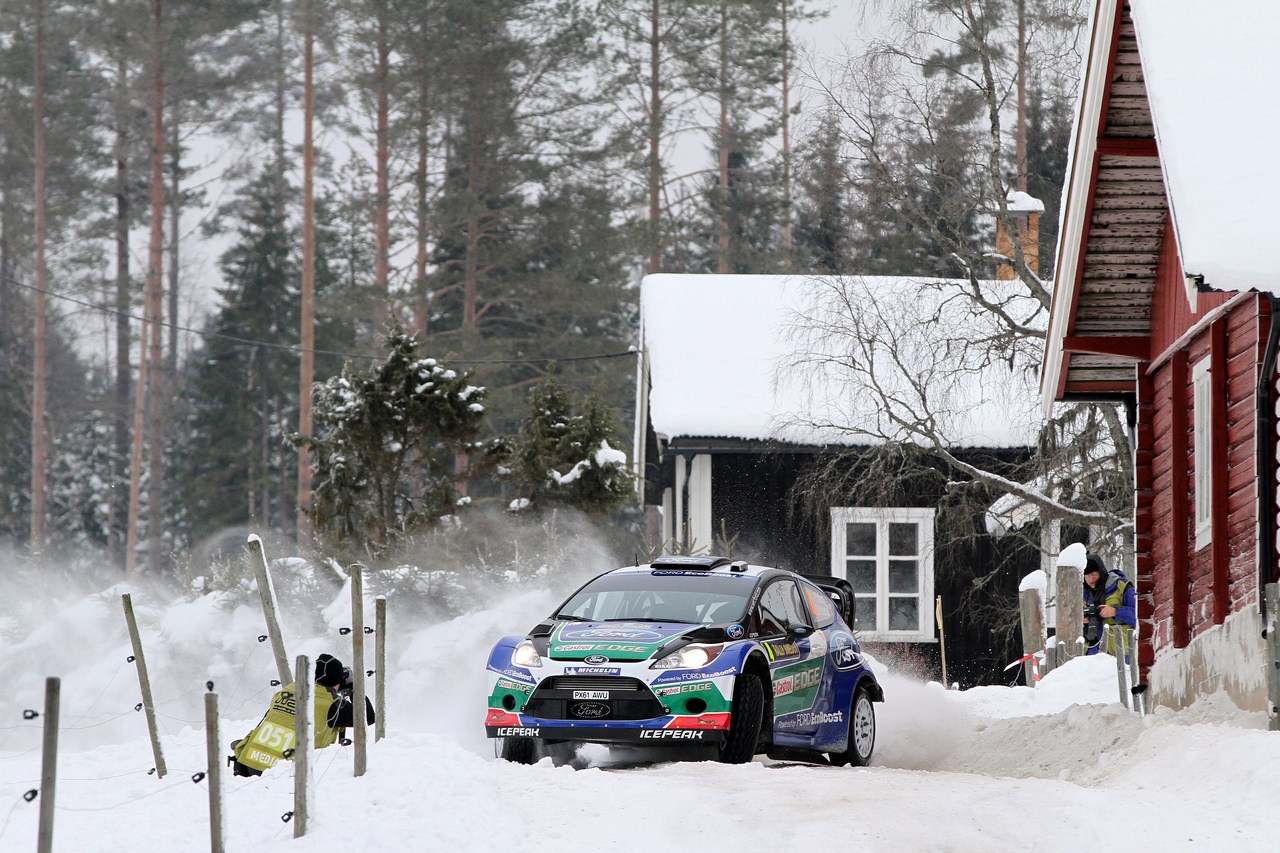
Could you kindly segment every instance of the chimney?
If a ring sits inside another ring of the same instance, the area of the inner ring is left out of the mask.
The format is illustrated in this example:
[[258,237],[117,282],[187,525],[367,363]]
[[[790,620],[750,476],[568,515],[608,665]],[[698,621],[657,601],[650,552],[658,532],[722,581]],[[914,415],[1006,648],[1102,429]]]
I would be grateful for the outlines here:
[[[1012,190],[1007,195],[1007,209],[1019,232],[1023,254],[1030,269],[1038,275],[1038,256],[1039,252],[1038,237],[1039,219],[1045,208],[1041,201],[1022,191]],[[1012,238],[1003,227],[1003,222],[997,222],[996,251],[999,256],[1010,259],[1014,258],[1014,248]],[[1010,261],[999,260],[997,264],[996,274],[997,280],[1012,280],[1018,278]]]

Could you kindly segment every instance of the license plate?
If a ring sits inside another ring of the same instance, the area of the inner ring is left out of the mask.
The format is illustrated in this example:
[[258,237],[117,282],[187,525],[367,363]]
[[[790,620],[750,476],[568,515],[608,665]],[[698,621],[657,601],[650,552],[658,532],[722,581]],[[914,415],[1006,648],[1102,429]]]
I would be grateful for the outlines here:
[[609,691],[597,691],[575,690],[572,697],[575,700],[607,700],[609,697]]

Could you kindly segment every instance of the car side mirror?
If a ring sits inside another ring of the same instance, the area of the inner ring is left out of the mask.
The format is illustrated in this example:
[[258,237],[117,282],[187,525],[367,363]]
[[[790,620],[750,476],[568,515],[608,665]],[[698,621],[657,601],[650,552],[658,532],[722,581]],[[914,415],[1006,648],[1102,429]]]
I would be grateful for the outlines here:
[[794,639],[798,639],[806,637],[810,635],[814,632],[814,628],[808,625],[802,623],[798,623],[788,627],[788,636]]

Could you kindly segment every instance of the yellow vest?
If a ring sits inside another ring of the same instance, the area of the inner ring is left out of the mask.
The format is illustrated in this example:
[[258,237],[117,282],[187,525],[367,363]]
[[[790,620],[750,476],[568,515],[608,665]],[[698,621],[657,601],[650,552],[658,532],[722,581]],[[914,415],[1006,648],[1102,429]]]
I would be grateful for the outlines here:
[[[291,759],[296,739],[296,684],[290,683],[274,694],[269,708],[260,724],[240,741],[234,750],[236,759],[242,764],[260,771],[273,766],[282,759]],[[329,727],[327,719],[329,708],[337,698],[335,693],[326,687],[316,684],[313,704],[314,716],[314,746],[318,749],[331,745],[339,739],[342,730]]]

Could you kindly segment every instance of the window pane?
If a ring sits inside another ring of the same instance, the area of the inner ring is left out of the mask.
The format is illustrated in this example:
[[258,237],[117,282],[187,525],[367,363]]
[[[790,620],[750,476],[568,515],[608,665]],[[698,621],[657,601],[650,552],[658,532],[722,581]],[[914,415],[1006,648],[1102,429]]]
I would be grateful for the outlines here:
[[913,560],[891,559],[889,563],[889,593],[918,593],[917,581],[918,577],[917,568],[917,561]]
[[919,604],[917,598],[890,598],[889,603],[889,630],[915,631],[919,629]]
[[853,556],[874,556],[876,552],[876,523],[848,523],[846,527],[846,554]]
[[856,593],[868,593],[873,594],[877,591],[876,576],[876,564],[874,560],[847,560],[847,576]]
[[876,602],[874,598],[857,597],[856,602],[855,624],[854,628],[859,631],[877,631],[876,614]]
[[916,523],[889,523],[889,554],[897,556],[918,556],[918,531]]

